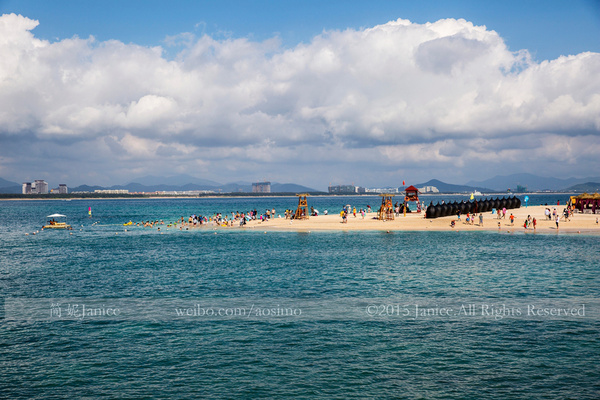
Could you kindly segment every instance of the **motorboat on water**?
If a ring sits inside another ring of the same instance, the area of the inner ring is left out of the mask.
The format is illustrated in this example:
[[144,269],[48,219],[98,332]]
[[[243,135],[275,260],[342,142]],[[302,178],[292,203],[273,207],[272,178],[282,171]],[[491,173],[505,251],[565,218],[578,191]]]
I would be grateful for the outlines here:
[[[46,217],[50,220],[48,220],[48,224],[44,225],[42,229],[68,229],[68,230],[72,229],[72,227],[66,223],[66,215],[60,214],[53,214]],[[64,218],[64,222],[60,220]]]

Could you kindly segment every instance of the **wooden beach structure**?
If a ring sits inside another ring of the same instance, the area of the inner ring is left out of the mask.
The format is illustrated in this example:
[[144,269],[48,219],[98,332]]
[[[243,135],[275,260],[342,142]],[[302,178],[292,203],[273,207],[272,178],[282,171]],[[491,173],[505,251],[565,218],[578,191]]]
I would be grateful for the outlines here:
[[421,212],[421,210],[419,204],[419,196],[418,198],[419,190],[415,186],[411,185],[405,189],[405,195],[403,207],[403,213],[405,217],[406,215],[407,209],[409,201],[415,201],[417,204],[417,212]]
[[379,211],[378,219],[383,221],[390,220],[394,220],[395,218],[394,208],[393,204],[393,200],[394,194],[380,194],[382,201],[381,207]]
[[295,195],[299,197],[298,206],[294,216],[294,219],[309,219],[309,213],[308,209],[307,198],[310,195],[306,193],[302,193],[304,194],[297,194]]
[[405,203],[409,202],[410,201],[414,201],[419,202],[419,198],[418,195],[419,191],[416,187],[411,185],[405,189]]
[[575,209],[582,213],[586,212],[590,212],[596,215],[596,210],[600,209],[600,194],[598,193],[590,194],[584,193],[577,196],[571,196],[569,206],[571,206]]

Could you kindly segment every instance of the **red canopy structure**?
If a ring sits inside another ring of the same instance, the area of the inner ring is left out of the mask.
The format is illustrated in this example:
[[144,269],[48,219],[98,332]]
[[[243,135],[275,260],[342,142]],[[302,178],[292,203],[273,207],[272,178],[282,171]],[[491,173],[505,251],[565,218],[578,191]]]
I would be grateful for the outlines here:
[[405,202],[412,201],[419,201],[418,195],[419,191],[417,188],[411,185],[405,189]]

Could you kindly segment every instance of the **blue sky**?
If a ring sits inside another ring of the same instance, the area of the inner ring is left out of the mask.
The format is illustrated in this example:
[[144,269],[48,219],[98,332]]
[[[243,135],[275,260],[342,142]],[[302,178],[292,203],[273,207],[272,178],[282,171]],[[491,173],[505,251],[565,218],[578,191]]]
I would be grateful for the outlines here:
[[249,37],[259,41],[278,35],[286,46],[309,41],[323,30],[340,30],[378,25],[392,19],[402,18],[420,23],[431,22],[445,18],[462,18],[500,33],[512,51],[527,49],[539,60],[588,51],[600,52],[600,0],[578,0],[430,1],[338,1],[307,0],[251,1],[225,1],[105,0],[101,1],[29,0],[0,0],[0,13],[19,13],[42,22],[36,29],[36,36],[50,40],[70,38],[75,35],[82,37],[94,36],[101,41],[112,39],[149,46],[161,44],[166,37],[186,32],[205,33],[215,37]]
[[121,184],[140,176],[184,173],[221,182],[264,179],[281,182],[294,182],[323,189],[329,183],[380,186],[437,178],[454,183],[519,172],[558,177],[583,176],[600,169],[596,156],[600,151],[600,1],[592,1],[212,1],[59,1],[0,0],[0,61],[0,177],[18,181],[44,178],[51,183]]

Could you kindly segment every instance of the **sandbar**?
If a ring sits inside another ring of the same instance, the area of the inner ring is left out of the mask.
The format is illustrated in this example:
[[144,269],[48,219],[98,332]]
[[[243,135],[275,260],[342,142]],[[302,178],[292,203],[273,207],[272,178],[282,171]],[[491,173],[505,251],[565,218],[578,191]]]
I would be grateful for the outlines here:
[[[479,225],[479,218],[477,217],[474,224],[466,224],[466,215],[462,215],[459,221],[456,215],[431,219],[426,219],[424,213],[414,213],[401,214],[393,220],[382,221],[377,219],[377,212],[366,213],[364,220],[358,212],[355,217],[350,213],[347,223],[343,223],[340,215],[326,215],[312,216],[308,219],[298,220],[291,220],[283,218],[272,218],[266,221],[249,221],[246,226],[240,229],[259,229],[267,231],[275,230],[280,231],[422,231],[488,231],[546,233],[573,233],[600,234],[600,226],[598,222],[600,214],[579,213],[575,212],[568,222],[562,216],[563,206],[530,206],[506,211],[506,219],[497,219],[497,215],[490,212],[483,213],[483,225]],[[554,220],[550,220],[545,216],[544,212],[547,207],[552,211],[554,207],[561,216],[558,229]],[[529,216],[536,219],[536,229],[530,228],[524,228],[524,222]],[[514,224],[511,224],[509,217],[511,213],[515,216]],[[455,221],[455,226],[451,227],[451,221]]]

